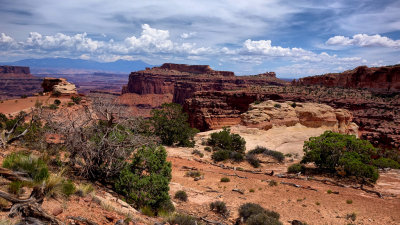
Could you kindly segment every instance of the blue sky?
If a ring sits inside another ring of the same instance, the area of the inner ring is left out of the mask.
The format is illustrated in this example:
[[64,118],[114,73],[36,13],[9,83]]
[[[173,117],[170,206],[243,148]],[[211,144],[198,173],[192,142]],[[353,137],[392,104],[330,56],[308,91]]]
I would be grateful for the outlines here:
[[297,77],[343,71],[361,65],[375,66],[400,64],[400,1],[390,0],[370,1],[352,0],[327,1],[315,0],[169,0],[117,0],[113,1],[93,0],[71,0],[65,1],[43,0],[16,0],[10,1],[0,0],[0,61],[11,61],[28,58],[61,57],[88,59],[99,61],[114,61],[119,59],[134,60],[140,59],[150,64],[160,64],[166,62],[197,64],[210,64],[214,69],[234,71],[238,74],[255,74],[274,70],[279,77]]

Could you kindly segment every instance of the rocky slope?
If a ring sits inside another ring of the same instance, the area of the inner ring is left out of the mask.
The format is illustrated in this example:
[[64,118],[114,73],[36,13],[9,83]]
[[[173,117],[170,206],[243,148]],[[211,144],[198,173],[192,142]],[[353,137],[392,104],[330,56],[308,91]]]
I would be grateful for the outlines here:
[[24,95],[31,95],[40,91],[41,91],[40,82],[41,84],[42,79],[35,77],[31,75],[29,67],[9,66],[0,66],[0,99],[4,99],[15,98],[20,97]]
[[255,103],[250,105],[249,110],[241,115],[241,123],[249,127],[253,127],[265,130],[268,130],[275,126],[284,126],[289,127],[297,125],[295,124],[300,124],[306,127],[315,128],[323,127],[329,130],[341,133],[358,135],[358,126],[352,122],[353,117],[348,110],[340,109],[336,109],[324,104],[310,103],[306,103],[284,102],[280,103],[270,100],[255,104]]
[[351,70],[346,71],[342,73],[333,73],[317,76],[306,77],[293,82],[293,85],[320,85],[330,87],[358,88],[362,89],[366,88],[374,91],[383,92],[400,92],[400,65],[394,65],[396,66],[391,66],[375,67],[369,68],[366,66],[361,66]]

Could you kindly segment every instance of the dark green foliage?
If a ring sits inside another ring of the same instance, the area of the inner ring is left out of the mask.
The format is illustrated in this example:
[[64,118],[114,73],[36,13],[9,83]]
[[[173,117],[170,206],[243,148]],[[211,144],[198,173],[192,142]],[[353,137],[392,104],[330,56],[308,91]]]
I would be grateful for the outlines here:
[[23,187],[23,183],[20,181],[14,181],[10,183],[8,188],[9,192],[13,194],[18,196],[19,195],[20,195],[22,190],[21,188]]
[[211,152],[211,148],[208,146],[207,145],[204,149],[205,151],[210,152]]
[[361,140],[352,135],[345,135],[328,131],[318,137],[313,137],[306,141],[303,148],[305,154],[303,158],[302,163],[314,162],[318,168],[343,176],[355,176],[358,180],[363,182],[366,181],[376,182],[379,175],[376,168],[372,165],[374,160],[371,158],[377,155],[377,150],[373,147],[371,143],[365,140]]
[[387,168],[400,169],[400,164],[392,159],[388,158],[378,158],[380,159],[376,159],[373,161],[373,165],[379,168]]
[[58,109],[57,105],[53,104],[50,104],[49,107],[49,109],[55,110]]
[[247,225],[282,225],[282,224],[279,220],[264,213],[260,213],[260,214],[253,215],[248,218],[246,222]]
[[143,147],[137,151],[134,155],[131,163],[122,170],[114,185],[117,192],[121,194],[126,198],[128,202],[133,203],[138,208],[148,206],[155,210],[159,209],[165,201],[169,201],[169,183],[171,179],[171,163],[166,160],[167,154],[165,148],[161,146],[159,147]]
[[[265,209],[259,205],[254,203],[245,203],[239,207],[239,216],[243,218],[246,223],[248,223],[249,219],[251,223],[255,225],[258,224],[265,224],[263,223],[259,223],[257,222],[264,221],[260,218],[265,218],[267,217],[272,219],[274,219],[270,221],[275,221],[279,223],[271,223],[274,224],[282,224],[278,222],[280,217],[279,213]],[[251,217],[253,217],[254,218],[250,220]],[[264,215],[262,216],[257,216],[259,215]]]
[[82,99],[82,97],[78,96],[72,96],[71,99],[75,104],[80,104],[80,103]]
[[297,106],[296,102],[294,102],[290,105],[294,108],[298,107]]
[[258,146],[256,148],[248,152],[248,154],[262,154],[273,157],[274,158],[280,162],[283,162],[285,157],[284,154],[278,151],[270,150],[264,147]]
[[61,102],[59,99],[55,99],[54,102],[55,105],[58,106],[62,103]]
[[305,170],[305,166],[301,164],[297,163],[293,164],[288,167],[288,173],[297,173],[302,172],[303,174]]
[[225,216],[229,214],[228,211],[228,210],[225,203],[221,201],[215,201],[211,203],[210,204],[210,209],[215,212]]
[[76,188],[72,181],[70,180],[66,181],[64,181],[62,185],[62,193],[67,197],[68,197],[73,194],[75,193]]
[[180,190],[176,192],[174,196],[175,199],[180,199],[178,200],[184,201],[186,202],[188,198],[187,193],[185,191],[181,190]]
[[207,140],[208,145],[212,146],[214,151],[215,151],[212,155],[212,159],[215,161],[223,161],[227,159],[232,159],[237,162],[243,161],[244,157],[245,147],[246,142],[240,135],[236,134],[231,134],[229,128],[223,128],[223,130],[219,132],[212,133],[210,138]]
[[192,153],[194,155],[198,155],[201,159],[204,155],[204,154],[198,150],[196,149],[197,150],[193,150]]
[[155,109],[150,112],[152,116],[150,119],[152,123],[154,130],[154,134],[161,138],[162,144],[170,146],[176,144],[179,146],[194,147],[194,136],[199,130],[190,127],[188,123],[188,115],[182,111],[182,107],[178,104],[172,103],[166,103],[161,106],[161,109]]
[[277,108],[281,108],[281,105],[279,104],[274,104],[274,107]]
[[222,177],[220,181],[223,182],[230,182],[230,179],[226,177]]
[[200,221],[193,217],[185,214],[174,214],[174,215],[169,218],[168,218],[166,222],[167,222],[170,224],[187,225],[200,225],[202,224]]
[[3,167],[6,168],[16,171],[24,172],[28,174],[34,181],[39,182],[44,180],[48,178],[49,176],[49,172],[46,163],[42,160],[32,155],[28,155],[21,153],[12,153],[6,157],[3,161]]
[[213,152],[213,153],[211,157],[213,160],[217,162],[226,160],[230,158],[230,152],[226,150],[220,150]]
[[68,102],[67,106],[70,107],[76,104],[72,102]]
[[255,154],[246,154],[246,159],[249,163],[250,164],[255,168],[261,167],[260,166],[260,162],[259,160]]

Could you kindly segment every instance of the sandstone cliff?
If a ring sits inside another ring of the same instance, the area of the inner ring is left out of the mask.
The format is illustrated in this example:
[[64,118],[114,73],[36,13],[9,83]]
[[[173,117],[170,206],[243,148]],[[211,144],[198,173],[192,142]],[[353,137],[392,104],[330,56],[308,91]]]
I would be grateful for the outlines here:
[[280,103],[270,100],[256,104],[256,103],[250,104],[249,110],[241,115],[241,123],[249,127],[253,127],[261,129],[268,130],[275,126],[284,126],[288,127],[300,124],[306,127],[315,128],[323,127],[325,129],[340,133],[358,135],[358,126],[352,122],[353,116],[348,110],[342,109],[335,109],[325,104],[309,103],[304,103],[284,102]]
[[38,78],[31,75],[29,67],[11,66],[0,66],[0,99],[14,98],[23,96],[24,95],[32,95],[37,92],[41,91],[40,84],[42,80],[41,78]]
[[322,75],[302,78],[297,81],[292,82],[293,85],[320,85],[330,87],[336,87],[368,89],[381,92],[400,92],[400,65],[396,65],[394,66],[388,66],[368,68],[367,66],[361,66],[354,69],[346,71],[342,73],[333,73]]

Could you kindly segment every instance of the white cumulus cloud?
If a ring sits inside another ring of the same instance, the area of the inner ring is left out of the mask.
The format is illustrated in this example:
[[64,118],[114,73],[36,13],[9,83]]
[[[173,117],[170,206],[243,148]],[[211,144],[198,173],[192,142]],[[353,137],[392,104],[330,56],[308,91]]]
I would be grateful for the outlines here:
[[400,48],[400,40],[394,40],[384,36],[382,36],[378,34],[374,35],[361,34],[357,34],[352,37],[339,36],[335,36],[330,38],[326,41],[326,44],[330,45],[349,46],[372,47],[377,47],[375,46],[381,47],[396,48]]

